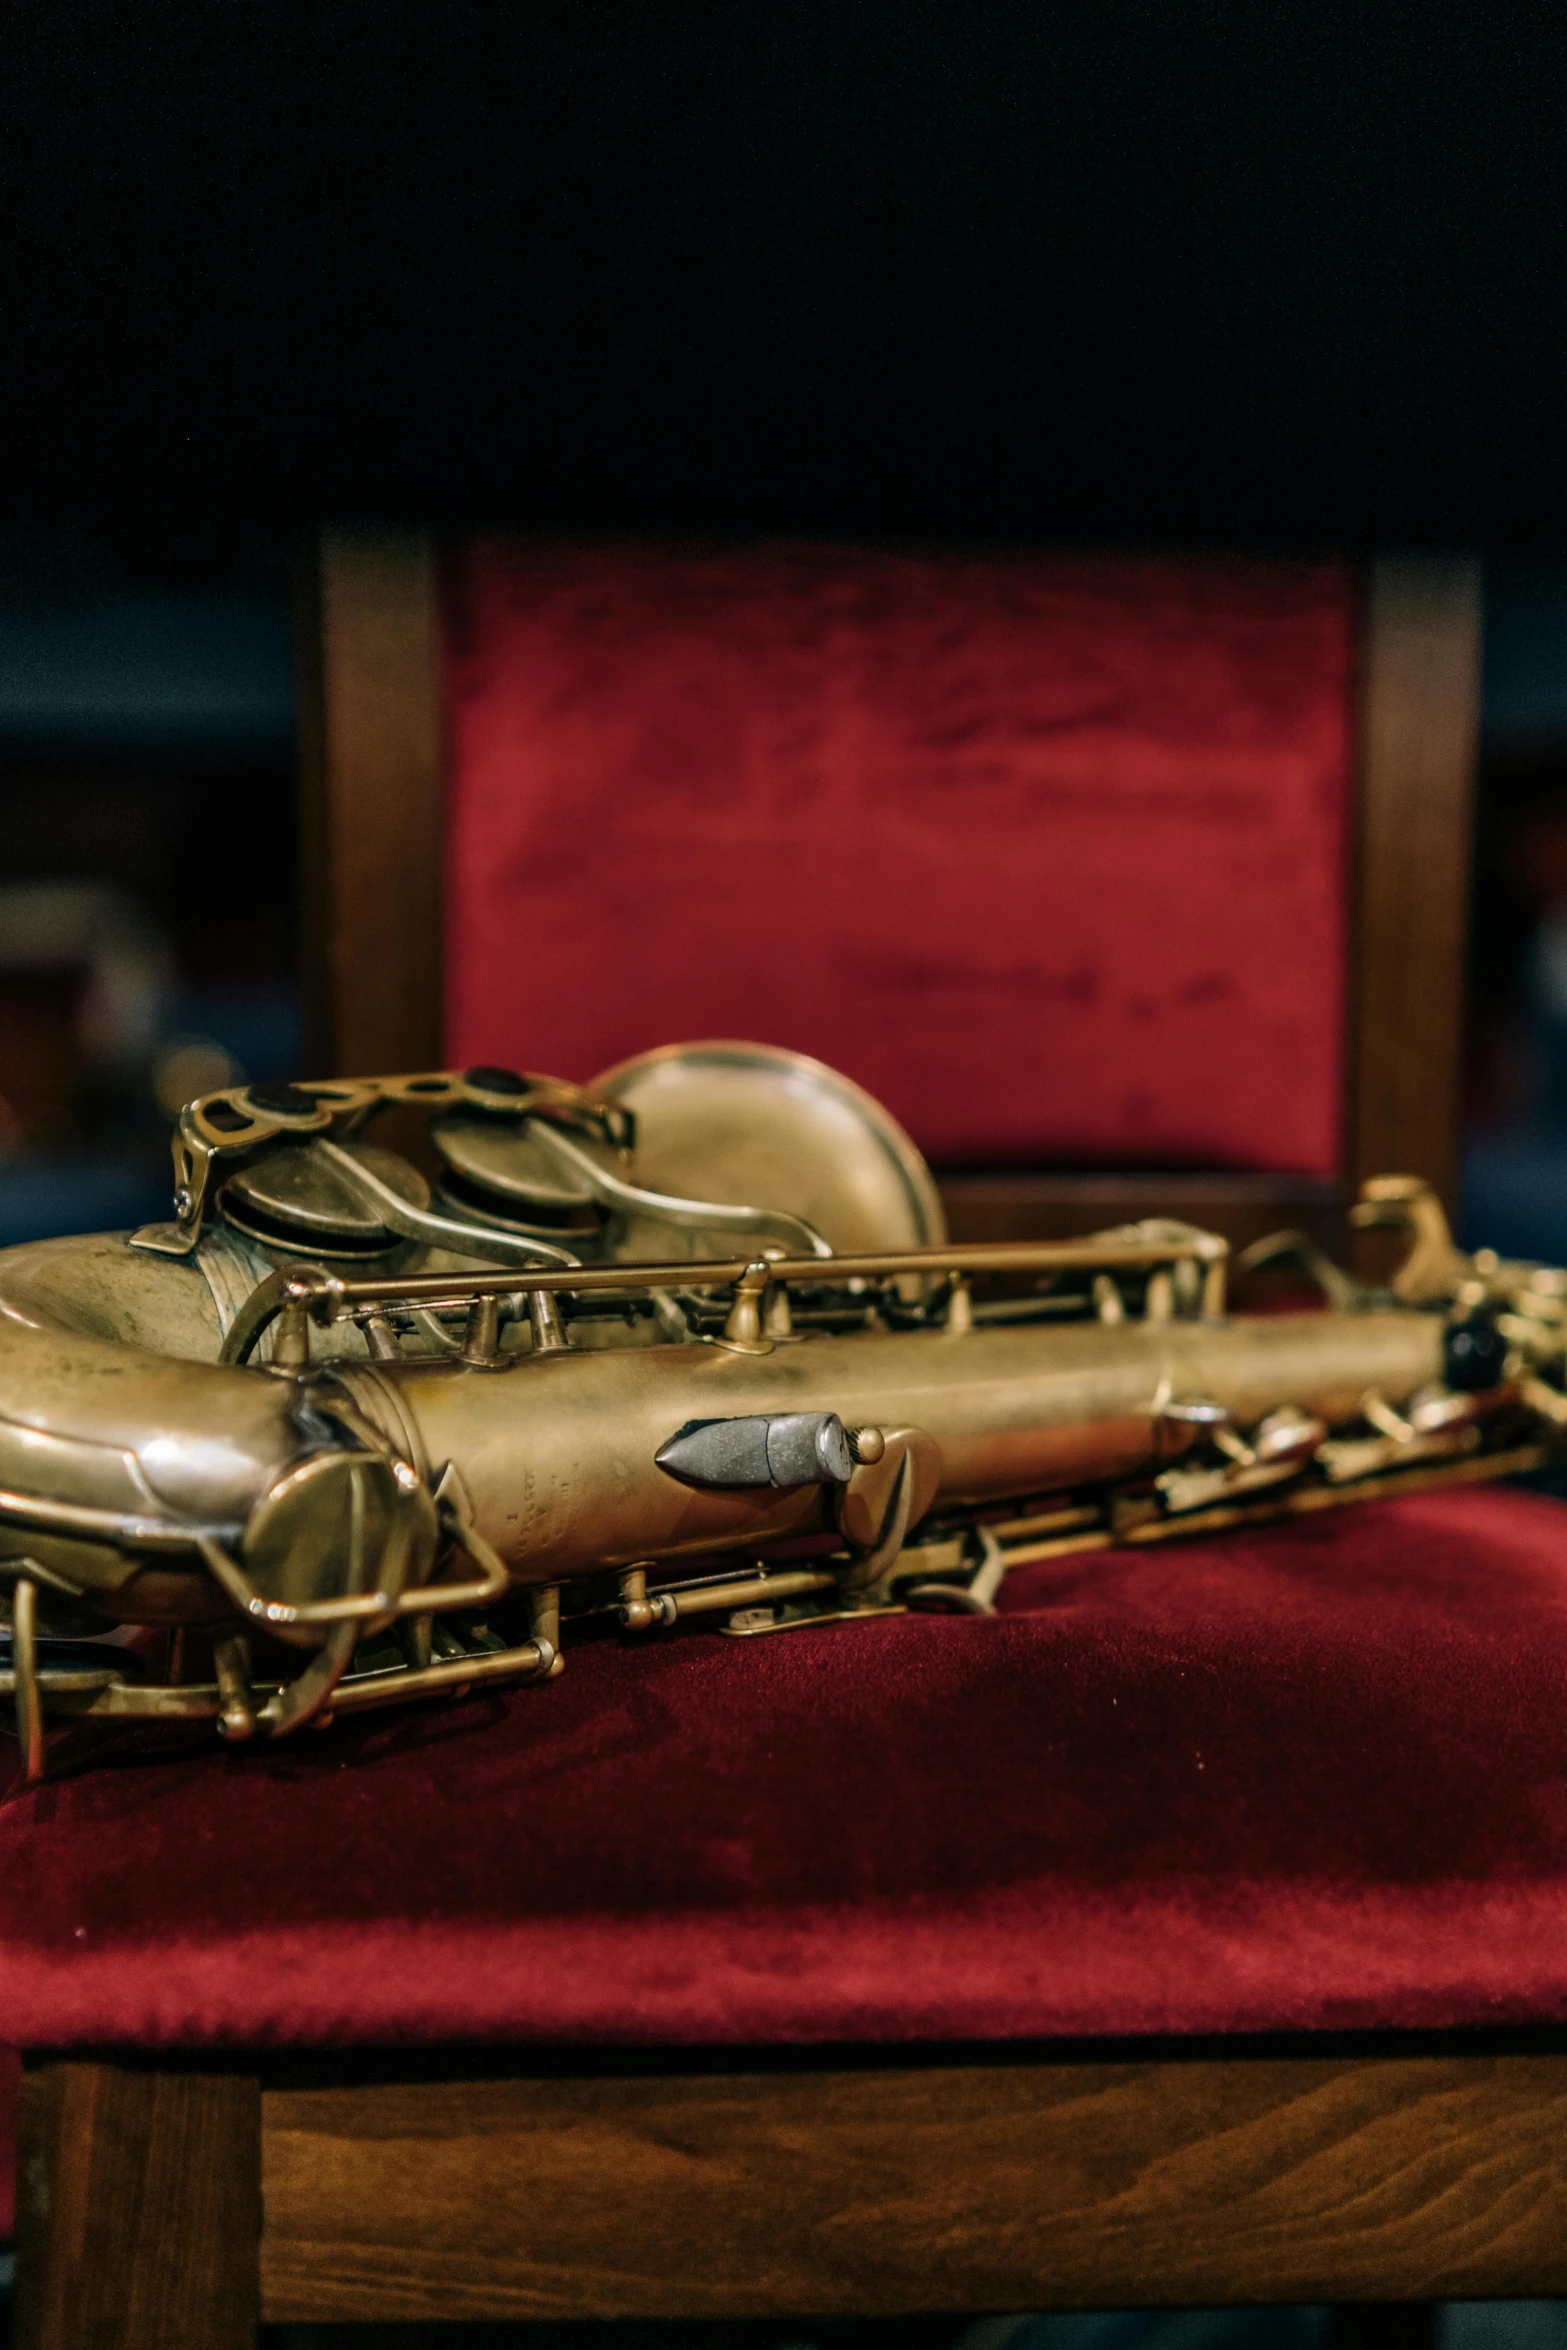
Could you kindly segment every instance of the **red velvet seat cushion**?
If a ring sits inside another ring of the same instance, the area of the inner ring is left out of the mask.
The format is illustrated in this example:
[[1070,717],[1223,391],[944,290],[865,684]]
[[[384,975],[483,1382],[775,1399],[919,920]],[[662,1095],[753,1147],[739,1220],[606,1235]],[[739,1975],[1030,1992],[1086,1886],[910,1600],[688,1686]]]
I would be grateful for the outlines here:
[[819,1056],[872,1090],[936,1160],[1191,1164],[1332,1173],[1338,1168],[1354,611],[1351,577],[1339,566],[1229,561],[970,559],[813,548],[728,552],[479,544],[455,557],[448,577],[448,1050],[455,1062],[514,1061],[584,1079],[628,1054],[681,1037],[750,1036]]
[[1567,2017],[1567,1508],[1500,1490],[1392,1501],[1271,1531],[1022,1570],[997,1621],[914,1616],[742,1643],[704,1632],[579,1648],[550,1688],[350,1724],[270,1750],[149,1755],[135,1745],[0,1803],[0,2016],[20,2044],[398,2044],[417,2041],[781,2042],[1437,2026]]

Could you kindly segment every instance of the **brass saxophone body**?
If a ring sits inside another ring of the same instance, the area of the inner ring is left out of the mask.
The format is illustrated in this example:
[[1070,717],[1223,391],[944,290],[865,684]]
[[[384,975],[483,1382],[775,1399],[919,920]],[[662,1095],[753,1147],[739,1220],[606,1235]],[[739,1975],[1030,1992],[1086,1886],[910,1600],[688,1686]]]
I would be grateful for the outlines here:
[[[832,1530],[836,1485],[731,1488],[685,1484],[658,1467],[658,1452],[687,1423],[828,1412],[848,1428],[918,1428],[933,1446],[926,1508],[956,1509],[1128,1479],[1168,1465],[1192,1446],[1194,1427],[1163,1416],[1166,1399],[1202,1396],[1248,1427],[1288,1398],[1330,1426],[1352,1418],[1369,1385],[1399,1404],[1440,1377],[1443,1331],[1436,1315],[1290,1315],[1205,1327],[1199,1324],[985,1328],[954,1334],[865,1332],[848,1343],[806,1343],[759,1357],[672,1346],[518,1365],[515,1383],[474,1392],[461,1374],[440,1368],[396,1373],[401,1401],[437,1457],[461,1457],[477,1524],[519,1582],[562,1581],[647,1560],[670,1562]],[[518,1435],[525,1427],[527,1464],[519,1478]]]
[[[37,1776],[49,1728],[73,1720],[205,1720],[236,1741],[423,1694],[553,1677],[574,1634],[650,1634],[702,1615],[745,1637],[918,1605],[987,1613],[1011,1564],[1332,1504],[1414,1479],[1463,1480],[1538,1464],[1561,1421],[1567,1282],[1552,1270],[1460,1257],[1426,1188],[1401,1177],[1370,1186],[1360,1219],[1402,1224],[1413,1246],[1390,1288],[1360,1288],[1289,1234],[1260,1256],[1296,1256],[1327,1299],[1318,1311],[1226,1314],[1224,1241],[1185,1225],[1155,1221],[1074,1242],[952,1247],[919,1154],[882,1111],[817,1063],[739,1046],[675,1048],[584,1090],[494,1070],[229,1092],[189,1106],[175,1141],[176,1217],[141,1233],[39,1243],[0,1254],[0,1581],[11,1623],[0,1688]],[[368,1121],[394,1104],[429,1112],[436,1190],[412,1162],[364,1141]]]

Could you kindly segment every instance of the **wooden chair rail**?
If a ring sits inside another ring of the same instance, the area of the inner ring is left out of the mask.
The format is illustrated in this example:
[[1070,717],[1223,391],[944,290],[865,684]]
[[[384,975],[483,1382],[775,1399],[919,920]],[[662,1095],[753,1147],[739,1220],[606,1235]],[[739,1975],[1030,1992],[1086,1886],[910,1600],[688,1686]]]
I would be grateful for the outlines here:
[[966,1242],[1066,1238],[1150,1217],[1174,1217],[1223,1233],[1237,1250],[1283,1227],[1303,1228],[1334,1255],[1344,1252],[1349,1188],[1344,1182],[1305,1176],[1185,1171],[1162,1173],[994,1171],[939,1173],[938,1182],[952,1238]]
[[1468,559],[1385,558],[1372,566],[1368,585],[1361,696],[1361,777],[1347,1108],[1348,1172],[1356,1182],[1377,1172],[1420,1172],[1451,1202],[1456,1188],[1465,958],[1479,707],[1482,602],[1480,565]]
[[1269,2301],[1415,2301],[1567,2292],[1567,2053],[1163,2057],[1153,2061],[807,2061],[752,2070],[634,2065],[503,2073],[475,2065],[343,2076],[322,2060],[274,2079],[94,2059],[36,2062],[25,2081],[19,2308],[21,2350],[223,2350],[252,2338],[256,2310],[270,2321],[776,2317]]

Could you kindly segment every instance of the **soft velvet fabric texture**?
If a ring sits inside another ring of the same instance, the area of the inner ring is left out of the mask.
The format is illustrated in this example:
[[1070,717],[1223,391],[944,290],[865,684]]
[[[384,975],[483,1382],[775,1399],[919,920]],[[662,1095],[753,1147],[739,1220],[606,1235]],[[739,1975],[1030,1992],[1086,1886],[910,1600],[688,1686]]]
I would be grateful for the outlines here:
[[817,1055],[869,1087],[938,1162],[1064,1160],[1334,1172],[1339,1162],[1353,625],[1351,581],[1342,568],[1249,561],[970,559],[808,548],[729,552],[489,543],[473,543],[452,561],[446,594],[449,737],[448,1048],[454,1062],[513,1061],[583,1080],[623,1056],[682,1037],[748,1036]]
[[1479,1491],[1389,1501],[1272,1530],[1020,1570],[995,1621],[917,1615],[741,1642],[701,1630],[579,1647],[548,1688],[347,1723],[275,1748],[150,1755],[135,1742],[0,1802],[0,2017],[18,2044],[801,2043],[1478,2025],[1567,2018],[1567,1508],[1527,1493]]

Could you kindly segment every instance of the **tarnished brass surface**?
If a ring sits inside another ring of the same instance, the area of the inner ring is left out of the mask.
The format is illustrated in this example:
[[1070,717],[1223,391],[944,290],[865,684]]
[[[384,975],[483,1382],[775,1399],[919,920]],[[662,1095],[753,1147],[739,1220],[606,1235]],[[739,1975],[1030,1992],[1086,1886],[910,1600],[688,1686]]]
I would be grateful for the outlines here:
[[[264,1245],[276,1243],[338,1255],[360,1256],[389,1248],[397,1237],[362,1192],[344,1180],[341,1170],[317,1147],[283,1146],[233,1173],[225,1187],[225,1220]],[[390,1152],[360,1143],[350,1155],[388,1186],[408,1205],[422,1211],[430,1207],[429,1187],[410,1164]]]
[[[626,1637],[658,1637],[690,1618],[748,1637],[924,1606],[988,1613],[1010,1565],[1123,1543],[1139,1544],[1535,1466],[1567,1427],[1567,1273],[1457,1252],[1432,1194],[1408,1176],[1369,1185],[1358,1220],[1398,1224],[1412,1245],[1388,1290],[1366,1289],[1289,1236],[1249,1254],[1257,1266],[1293,1261],[1325,1294],[1324,1311],[1228,1313],[1224,1241],[1162,1220],[1064,1242],[949,1246],[927,1172],[893,1120],[831,1071],[768,1048],[705,1044],[643,1057],[584,1090],[495,1068],[223,1092],[181,1114],[172,1224],[0,1253],[0,1592],[12,1624],[0,1690],[36,1775],[56,1720],[210,1720],[228,1740],[268,1739],[339,1713],[496,1682],[552,1679],[579,1624],[607,1620]],[[433,1200],[412,1167],[363,1139],[378,1107],[426,1103],[455,1188]],[[81,1649],[94,1623],[170,1627],[168,1676],[128,1670],[123,1648]]]
[[596,1079],[592,1091],[630,1110],[637,1122],[637,1149],[645,1180],[656,1189],[691,1193],[729,1203],[786,1201],[824,1236],[839,1255],[876,1247],[933,1245],[947,1237],[940,1196],[915,1145],[885,1109],[840,1073],[815,1060],[774,1047],[720,1040],[665,1047],[619,1064]]
[[[519,1362],[504,1380],[480,1386],[455,1366],[401,1366],[391,1373],[434,1458],[460,1452],[478,1521],[519,1580],[551,1582],[650,1556],[674,1559],[820,1530],[824,1522],[821,1488],[693,1492],[656,1467],[655,1452],[685,1421],[813,1409],[836,1411],[847,1426],[913,1424],[928,1430],[940,1453],[938,1502],[971,1504],[1126,1477],[1190,1449],[1191,1431],[1159,1416],[1160,1396],[1210,1395],[1246,1425],[1287,1394],[1336,1423],[1351,1415],[1368,1387],[1401,1401],[1440,1375],[1442,1327],[1439,1317],[1389,1312],[1363,1316],[1295,1315],[1226,1323],[978,1329],[956,1340],[939,1333],[872,1333],[750,1357],[714,1348],[667,1347]],[[526,1427],[527,1467],[518,1477],[518,1431]]]

